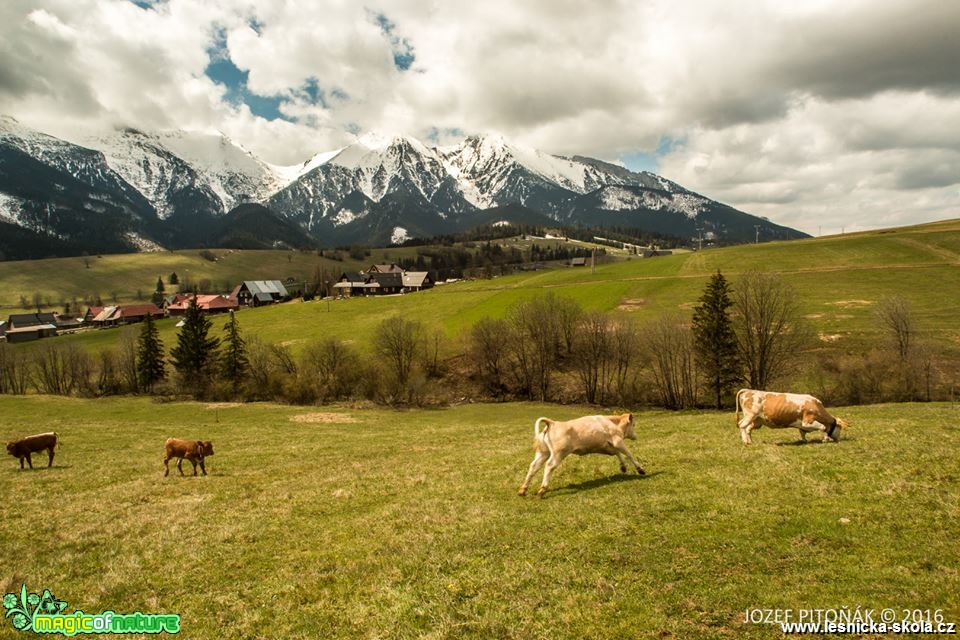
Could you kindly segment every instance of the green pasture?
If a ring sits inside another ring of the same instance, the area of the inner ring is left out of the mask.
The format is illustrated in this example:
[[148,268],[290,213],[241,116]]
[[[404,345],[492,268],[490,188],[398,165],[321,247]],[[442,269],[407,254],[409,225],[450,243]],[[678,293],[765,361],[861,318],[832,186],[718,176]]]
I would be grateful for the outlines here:
[[[875,345],[883,338],[875,313],[878,302],[888,296],[901,296],[911,301],[921,338],[952,360],[960,350],[960,221],[956,220],[907,228],[804,240],[718,248],[651,259],[631,258],[583,268],[556,267],[500,277],[457,282],[415,294],[348,300],[297,302],[239,312],[242,330],[267,342],[283,342],[296,352],[309,342],[329,335],[353,341],[365,349],[372,331],[385,317],[398,316],[419,320],[430,328],[442,329],[451,338],[459,336],[482,317],[503,317],[518,300],[549,292],[574,298],[584,309],[608,311],[641,323],[672,313],[688,317],[710,275],[720,268],[736,288],[739,276],[752,269],[778,272],[795,289],[805,316],[827,350],[858,353]],[[185,260],[207,269],[232,269],[231,273],[283,276],[296,265],[308,275],[321,259],[310,253],[237,251],[212,264],[194,253],[106,256],[101,260],[133,265],[138,261]],[[117,343],[119,332],[110,328],[56,339],[77,342],[92,352]],[[0,291],[23,289],[12,265],[34,266],[54,260],[31,263],[0,263]],[[175,320],[160,321],[161,335],[169,349],[175,341]],[[66,273],[82,282],[89,272],[79,263]],[[186,274],[172,264],[164,263],[150,272]],[[399,249],[372,255],[368,262],[399,257]],[[213,320],[219,329],[224,320]]]
[[[364,408],[159,403],[147,398],[76,399],[40,396],[0,397],[0,438],[56,430],[63,440],[54,466],[21,472],[9,455],[0,467],[2,481],[0,589],[49,590],[68,603],[68,611],[180,613],[183,638],[780,638],[779,628],[743,622],[746,609],[941,609],[947,621],[960,622],[960,551],[955,530],[960,514],[960,408],[949,404],[880,405],[834,409],[852,424],[839,444],[798,444],[797,431],[760,429],[752,446],[741,445],[731,413],[638,412],[636,441],[627,443],[648,472],[646,477],[619,473],[615,458],[595,456],[565,460],[544,500],[515,495],[531,458],[532,423],[540,414],[563,419],[597,410],[525,403],[473,404],[438,410],[394,411]],[[162,448],[168,435],[215,442],[206,477],[162,477]],[[6,620],[0,622],[0,638],[21,637]]]

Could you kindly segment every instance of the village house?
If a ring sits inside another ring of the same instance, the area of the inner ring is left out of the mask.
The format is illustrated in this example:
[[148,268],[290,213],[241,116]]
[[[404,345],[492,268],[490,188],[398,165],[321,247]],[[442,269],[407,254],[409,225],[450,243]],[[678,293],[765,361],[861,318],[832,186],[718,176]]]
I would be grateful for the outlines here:
[[[197,294],[197,305],[201,311],[212,314],[219,313],[224,313],[238,308],[238,302],[234,299],[229,298],[218,294]],[[174,301],[166,305],[166,311],[169,316],[178,316],[185,315],[189,307],[194,296],[193,294],[178,294]]]
[[434,287],[434,282],[428,271],[421,272],[404,272],[402,277],[403,293],[419,291]]
[[333,286],[341,297],[397,294],[423,290],[434,286],[434,281],[428,272],[405,272],[395,264],[374,264],[365,272],[343,272],[339,280]]
[[7,342],[13,343],[30,341],[57,335],[57,326],[56,315],[52,313],[34,313],[32,314],[13,314],[8,317],[4,334]]
[[233,289],[229,296],[232,299],[237,301],[238,305],[249,306],[258,306],[288,300],[290,296],[283,283],[277,279],[268,281],[245,281]]
[[[163,310],[151,303],[141,303],[141,304],[106,306],[97,314],[93,317],[90,323],[99,327],[105,327],[116,326],[141,322],[149,315],[155,318],[162,318],[164,314]],[[89,309],[87,315],[91,314]]]

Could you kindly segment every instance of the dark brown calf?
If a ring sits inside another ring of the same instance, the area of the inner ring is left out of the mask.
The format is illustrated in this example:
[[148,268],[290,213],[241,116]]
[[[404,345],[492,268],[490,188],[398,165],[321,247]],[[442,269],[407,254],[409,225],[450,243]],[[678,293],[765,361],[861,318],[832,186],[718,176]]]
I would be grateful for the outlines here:
[[197,476],[197,465],[198,461],[203,475],[207,475],[204,464],[204,458],[214,454],[213,446],[211,441],[194,441],[172,438],[168,438],[165,443],[165,478],[169,473],[168,461],[174,457],[179,458],[177,465],[179,472],[183,477],[182,463],[184,458],[188,459],[193,465],[193,475]]
[[59,441],[58,433],[52,432],[34,435],[6,443],[6,447],[9,454],[20,460],[20,469],[24,470],[24,458],[33,470],[31,454],[47,449],[49,456],[48,467],[51,467],[54,457],[54,450]]

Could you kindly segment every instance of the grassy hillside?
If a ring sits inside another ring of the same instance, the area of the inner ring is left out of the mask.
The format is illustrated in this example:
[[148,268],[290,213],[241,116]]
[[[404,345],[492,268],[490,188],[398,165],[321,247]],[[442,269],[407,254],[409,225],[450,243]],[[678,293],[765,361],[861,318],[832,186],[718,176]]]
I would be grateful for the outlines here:
[[[0,398],[3,438],[56,429],[63,439],[54,469],[19,472],[8,455],[0,466],[6,496],[0,508],[0,537],[4,542],[3,591],[48,589],[69,603],[68,611],[180,613],[183,637],[386,638],[771,638],[780,630],[743,621],[746,609],[942,609],[946,621],[960,622],[960,550],[954,526],[960,516],[958,407],[951,405],[885,405],[835,410],[852,424],[841,443],[797,445],[796,431],[759,431],[751,447],[741,445],[730,413],[640,413],[632,450],[649,473],[645,478],[618,473],[616,459],[596,456],[566,460],[543,501],[514,495],[531,459],[531,424],[539,414],[568,419],[585,409],[528,404],[468,405],[446,410],[392,411],[253,405],[158,404],[145,399],[82,400],[36,396]],[[162,441],[170,435],[214,440],[209,477],[162,477]],[[16,636],[5,619],[0,636]]]
[[234,250],[211,249],[218,258],[216,263],[201,257],[199,250],[46,259],[42,260],[0,262],[0,307],[15,311],[21,296],[32,302],[35,293],[55,305],[62,300],[70,301],[74,296],[81,301],[88,296],[98,293],[106,304],[115,296],[121,302],[133,301],[139,289],[147,300],[154,290],[158,277],[162,277],[169,293],[177,288],[168,284],[169,275],[175,271],[180,279],[188,278],[195,284],[208,279],[216,291],[228,290],[243,280],[293,278],[300,281],[310,278],[317,266],[335,271],[363,268],[374,262],[397,259],[405,255],[415,255],[415,248],[373,249],[371,256],[361,261],[350,260],[346,252],[341,252],[346,260],[338,261],[319,257],[315,252]]
[[[840,351],[866,348],[881,338],[873,310],[884,296],[899,295],[911,300],[923,335],[944,353],[955,355],[960,349],[960,296],[951,294],[960,290],[960,220],[911,228],[805,240],[714,249],[659,258],[626,260],[598,266],[593,274],[589,268],[561,268],[447,285],[413,295],[289,304],[240,312],[239,317],[243,331],[260,336],[266,342],[285,342],[295,351],[311,340],[332,334],[365,345],[370,332],[383,318],[394,314],[417,319],[455,336],[483,316],[502,316],[516,300],[549,291],[575,298],[586,308],[609,311],[643,322],[668,312],[689,313],[711,273],[720,268],[734,283],[742,272],[753,269],[781,272],[804,302],[805,314],[820,335],[824,347]],[[316,256],[278,252],[236,252],[208,268],[241,272],[282,270],[288,254],[306,270],[319,260]],[[115,343],[118,331],[104,330],[58,340],[76,340],[91,350]],[[137,260],[195,260],[196,268],[207,266],[195,255],[163,254],[102,258],[135,264]],[[162,336],[169,348],[175,339],[174,319],[160,322]],[[167,273],[175,267],[166,263],[161,272]]]

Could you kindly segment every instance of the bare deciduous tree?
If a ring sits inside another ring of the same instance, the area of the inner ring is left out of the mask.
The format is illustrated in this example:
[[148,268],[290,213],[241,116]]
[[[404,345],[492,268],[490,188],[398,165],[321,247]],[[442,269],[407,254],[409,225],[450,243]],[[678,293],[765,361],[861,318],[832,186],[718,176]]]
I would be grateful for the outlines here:
[[419,322],[402,318],[389,318],[382,321],[377,328],[373,340],[374,349],[382,358],[389,374],[391,397],[395,400],[401,399],[410,388],[411,376],[418,352],[420,352],[423,332],[422,326]]
[[348,344],[333,337],[328,337],[321,341],[309,345],[304,353],[301,369],[301,373],[308,377],[310,383],[315,384],[319,398],[325,401],[348,397],[355,389],[359,376],[359,357],[354,349]]
[[613,346],[614,342],[611,319],[606,315],[596,310],[585,315],[580,321],[573,344],[573,367],[580,381],[586,401],[591,404],[603,403],[612,366]]
[[21,395],[26,393],[29,383],[29,362],[23,350],[6,343],[0,343],[0,393]]
[[809,341],[809,332],[802,318],[799,299],[794,291],[775,274],[748,271],[742,278],[734,293],[735,303],[734,328],[736,333],[739,358],[745,368],[747,383],[753,389],[765,389],[776,380],[783,377],[792,370]]
[[69,395],[75,392],[83,392],[89,389],[92,370],[90,356],[73,344],[62,345],[50,342],[37,349],[33,354],[34,377],[37,390],[44,394]]
[[697,402],[698,380],[693,335],[689,325],[677,316],[663,316],[647,327],[644,336],[648,354],[661,403],[667,408],[678,409],[693,407]]
[[543,401],[548,398],[553,373],[556,363],[561,334],[555,313],[554,297],[546,296],[539,296],[532,299],[519,302],[508,313],[507,321],[510,326],[508,342],[511,361],[511,369],[517,383],[518,390],[529,397]]
[[881,324],[886,330],[893,343],[899,358],[902,363],[907,361],[910,355],[916,331],[916,324],[911,305],[907,300],[899,296],[885,298],[880,301],[876,310],[876,315]]
[[501,396],[506,389],[505,382],[505,368],[508,356],[508,349],[507,338],[510,328],[506,321],[487,317],[480,320],[471,328],[469,352],[471,360],[479,373],[483,385],[486,390],[496,396]]

